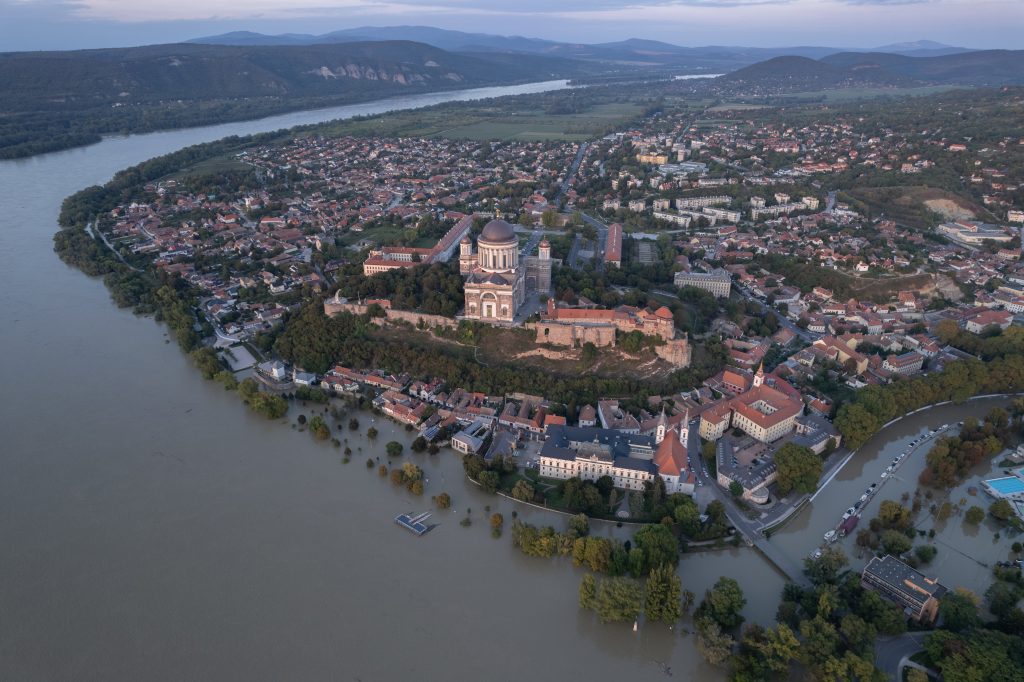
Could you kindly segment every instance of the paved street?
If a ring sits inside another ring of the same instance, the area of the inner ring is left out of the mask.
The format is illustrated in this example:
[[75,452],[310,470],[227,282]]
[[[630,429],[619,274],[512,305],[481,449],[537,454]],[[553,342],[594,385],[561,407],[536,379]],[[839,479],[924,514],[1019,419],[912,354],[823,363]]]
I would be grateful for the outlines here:
[[563,182],[560,187],[558,192],[550,203],[557,207],[567,191],[571,187],[573,179],[578,171],[590,143],[586,142],[581,144],[576,155],[573,160]]
[[923,642],[929,633],[923,632],[910,632],[894,637],[880,637],[876,640],[875,651],[875,665],[892,679],[899,681],[899,667],[902,660],[923,649]]

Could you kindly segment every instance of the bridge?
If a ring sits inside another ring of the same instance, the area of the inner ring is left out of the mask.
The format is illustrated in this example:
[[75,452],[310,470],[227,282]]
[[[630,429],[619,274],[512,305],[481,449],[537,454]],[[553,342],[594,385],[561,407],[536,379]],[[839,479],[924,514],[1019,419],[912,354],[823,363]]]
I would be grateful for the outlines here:
[[792,582],[803,587],[810,587],[810,581],[804,573],[802,566],[798,565],[786,555],[777,547],[773,545],[764,536],[756,535],[752,540],[753,546]]

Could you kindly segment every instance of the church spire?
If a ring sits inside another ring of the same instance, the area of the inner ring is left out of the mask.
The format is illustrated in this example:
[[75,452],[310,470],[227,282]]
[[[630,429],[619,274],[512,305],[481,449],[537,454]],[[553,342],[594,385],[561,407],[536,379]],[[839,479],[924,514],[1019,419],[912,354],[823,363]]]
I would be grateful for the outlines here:
[[667,430],[667,419],[664,404],[662,404],[662,410],[658,422],[656,430],[655,439],[656,444],[660,444],[665,437]]
[[753,386],[758,387],[762,385],[764,381],[764,365],[763,361],[762,361],[756,374],[753,381]]

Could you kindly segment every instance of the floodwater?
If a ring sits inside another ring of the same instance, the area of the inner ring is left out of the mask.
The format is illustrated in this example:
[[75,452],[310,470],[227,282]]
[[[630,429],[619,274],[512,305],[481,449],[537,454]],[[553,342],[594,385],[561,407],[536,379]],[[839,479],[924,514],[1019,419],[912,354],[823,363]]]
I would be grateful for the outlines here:
[[[804,509],[772,537],[771,541],[795,557],[805,557],[821,544],[825,532],[836,527],[845,511],[856,503],[871,483],[878,483],[882,488],[861,512],[859,528],[876,516],[882,500],[896,500],[911,508],[919,475],[926,467],[926,455],[936,440],[944,435],[956,435],[958,422],[969,416],[981,418],[995,407],[1006,407],[1009,401],[1004,398],[984,398],[957,405],[944,405],[912,415],[888,427],[862,447],[828,486]],[[974,504],[986,510],[993,500],[984,493],[979,482],[999,474],[998,461],[1004,459],[1001,455],[978,466],[964,483],[950,491],[934,490],[931,499],[921,496],[922,509],[915,519],[915,527],[926,532],[934,528],[936,538],[918,537],[914,544],[934,543],[938,551],[934,561],[920,569],[949,588],[965,587],[981,595],[992,581],[991,568],[994,562],[1009,559],[1013,539],[990,518],[977,526],[964,523],[962,512]],[[944,424],[953,426],[918,445],[885,480],[880,477],[895,457],[906,451],[910,443]],[[942,522],[936,521],[929,512],[930,507],[947,499],[954,504],[961,503],[961,514]],[[860,553],[854,542],[855,532],[839,542],[851,560],[851,567],[860,570],[871,556]],[[976,487],[975,496],[968,491]]]
[[[690,638],[657,626],[602,625],[576,608],[580,572],[567,559],[546,561],[523,556],[511,547],[508,534],[492,540],[483,507],[490,505],[511,523],[512,502],[483,494],[465,481],[455,455],[405,455],[423,466],[429,479],[423,499],[397,488],[365,466],[367,456],[380,457],[388,439],[412,440],[407,432],[378,419],[375,444],[362,437],[371,417],[363,414],[360,434],[341,432],[355,452],[347,465],[339,451],[305,434],[254,415],[232,394],[201,378],[157,323],[114,308],[102,284],[59,262],[51,249],[62,198],[143,159],[225,136],[451,100],[565,88],[563,81],[420,96],[216,126],[109,139],[91,146],[0,164],[0,299],[4,312],[0,330],[0,435],[0,680],[407,680],[525,679],[542,667],[549,678],[662,679],[667,665],[681,679],[718,679],[722,675],[703,663]],[[680,569],[685,586],[699,595],[722,574],[746,580],[758,558],[747,550],[685,557]],[[436,513],[437,529],[418,539],[393,524],[398,512],[430,509],[429,495],[450,492],[456,512]],[[748,619],[770,621],[783,579],[763,565],[748,607]],[[521,516],[534,523],[564,523],[556,514],[521,508]],[[471,507],[472,527],[458,525]]]
[[[372,417],[360,413],[360,432],[334,431],[355,451],[346,465],[339,450],[287,425],[315,408],[295,406],[282,426],[250,413],[235,395],[201,378],[157,323],[113,306],[101,282],[62,264],[51,251],[61,199],[144,159],[220,137],[448,101],[563,88],[558,82],[418,96],[215,126],[116,138],[89,147],[0,163],[0,299],[4,312],[0,338],[0,680],[406,680],[524,679],[542,669],[544,679],[662,679],[668,670],[679,679],[721,680],[722,673],[704,664],[689,637],[656,625],[603,625],[576,607],[580,570],[566,560],[523,557],[508,540],[514,504],[482,493],[466,481],[454,454],[404,455],[427,471],[426,495],[416,498],[364,466],[391,439],[409,443],[411,434],[380,418],[375,443],[362,436]],[[832,484],[830,493],[795,519],[774,539],[801,557],[810,550],[875,469],[926,423],[953,420],[939,411],[916,416],[888,430],[877,452],[865,447]],[[785,579],[750,549],[728,549],[684,556],[679,568],[684,587],[700,595],[722,575],[738,579],[747,594],[746,619],[770,625]],[[431,508],[430,494],[451,493],[454,511],[434,513],[438,528],[418,539],[394,525],[395,514]],[[537,524],[564,524],[558,514],[517,506],[520,517]],[[485,506],[506,516],[506,535],[490,537]],[[954,553],[940,551],[935,565],[945,573]],[[596,523],[594,532],[621,535],[626,530]]]

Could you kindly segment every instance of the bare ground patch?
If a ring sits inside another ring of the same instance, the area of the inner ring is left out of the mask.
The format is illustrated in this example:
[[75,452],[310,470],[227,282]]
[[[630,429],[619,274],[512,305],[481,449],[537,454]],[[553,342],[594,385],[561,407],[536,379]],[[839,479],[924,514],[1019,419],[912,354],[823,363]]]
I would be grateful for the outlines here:
[[942,198],[944,199],[928,199],[924,201],[924,205],[930,210],[940,215],[947,220],[969,220],[975,218],[975,213],[954,200]]

